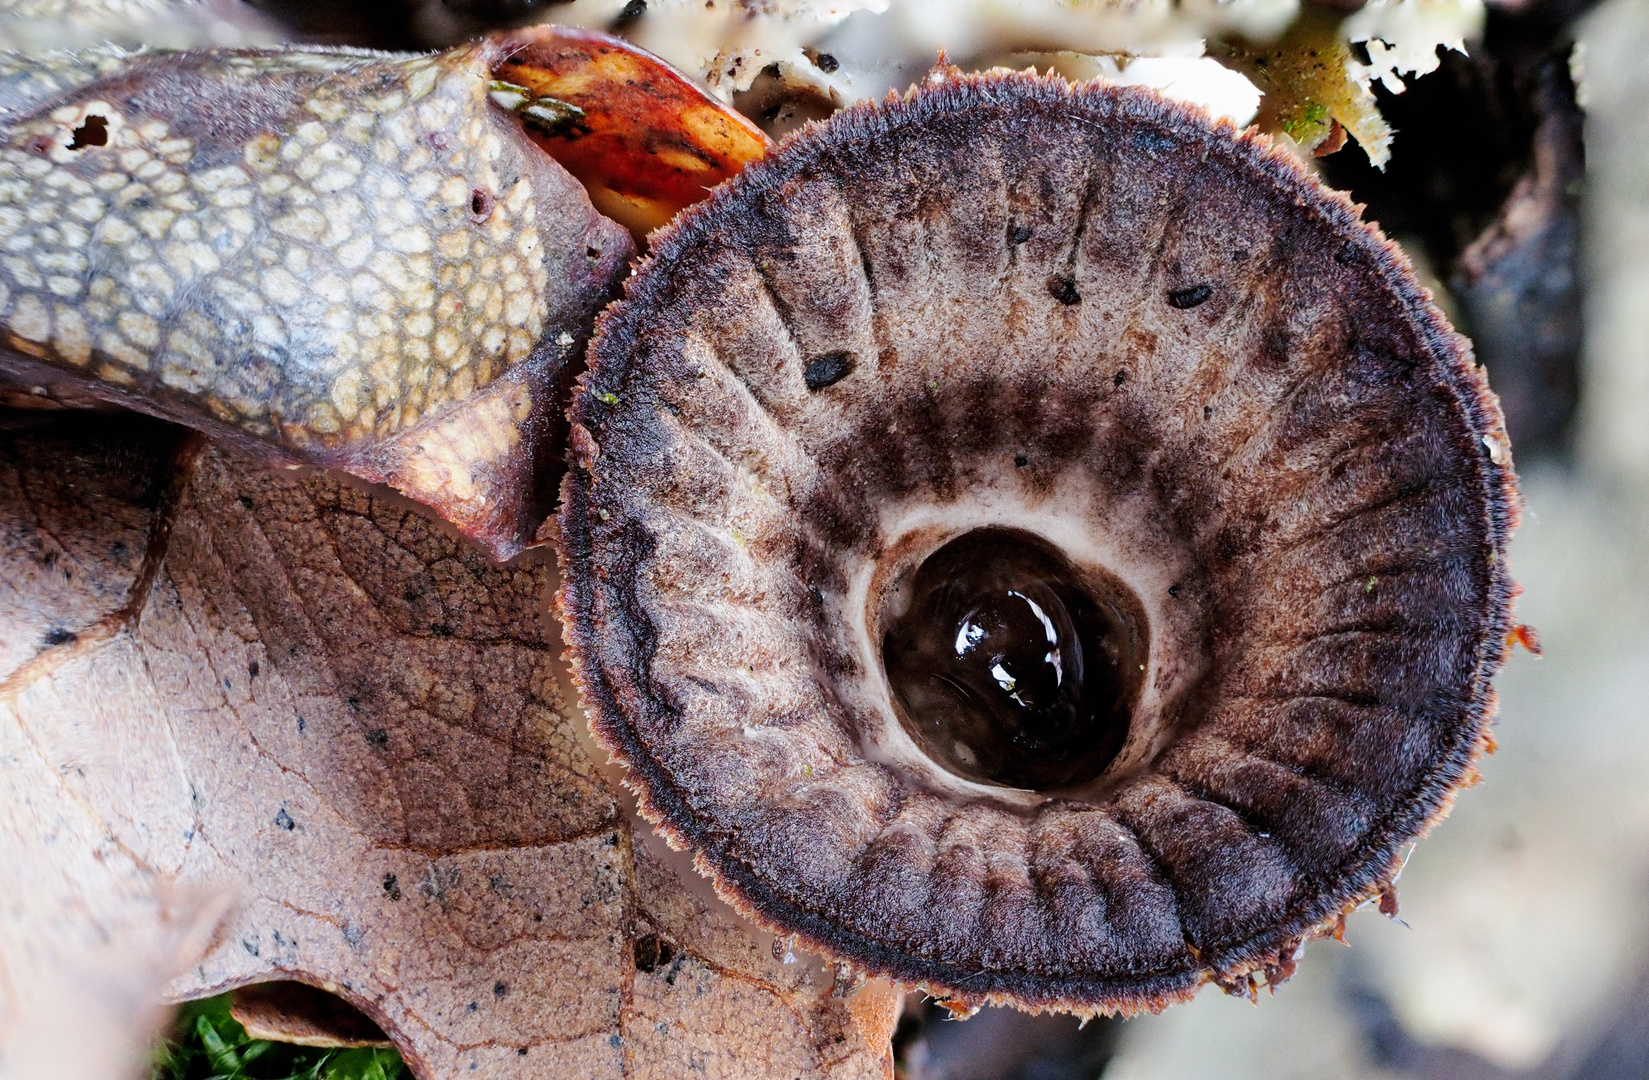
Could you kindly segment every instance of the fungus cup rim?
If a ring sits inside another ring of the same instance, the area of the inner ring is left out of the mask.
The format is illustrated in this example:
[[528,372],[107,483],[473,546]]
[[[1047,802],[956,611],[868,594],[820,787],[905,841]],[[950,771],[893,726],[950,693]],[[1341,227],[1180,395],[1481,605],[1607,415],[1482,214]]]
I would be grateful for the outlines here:
[[626,719],[625,706],[603,668],[606,633],[594,620],[588,565],[592,555],[591,472],[601,451],[592,432],[633,366],[630,357],[639,317],[672,302],[674,265],[733,205],[781,186],[802,165],[856,138],[883,138],[958,109],[1023,102],[1102,110],[1118,119],[1164,125],[1206,146],[1221,143],[1251,171],[1367,259],[1395,309],[1413,324],[1428,353],[1427,372],[1440,380],[1467,431],[1489,447],[1506,447],[1501,413],[1465,338],[1452,330],[1416,279],[1410,262],[1343,194],[1323,187],[1297,160],[1266,137],[1141,89],[1069,82],[1028,73],[992,73],[935,79],[879,104],[861,105],[792,134],[775,154],[728,181],[653,236],[652,252],[626,283],[625,296],[600,315],[589,353],[591,362],[569,411],[572,432],[555,537],[565,576],[556,598],[573,674],[598,742],[626,767],[625,784],[636,794],[641,813],[674,848],[692,850],[695,864],[725,901],[760,926],[863,973],[923,988],[964,1010],[987,1002],[1032,1011],[1134,1014],[1188,999],[1207,981],[1251,997],[1255,972],[1265,969],[1272,984],[1289,975],[1302,942],[1336,932],[1348,911],[1390,892],[1406,848],[1447,814],[1455,792],[1475,777],[1475,762],[1487,748],[1495,704],[1490,680],[1508,655],[1515,590],[1504,559],[1521,505],[1509,453],[1479,453],[1474,473],[1486,513],[1479,530],[1491,564],[1484,611],[1473,611],[1477,646],[1469,696],[1458,730],[1418,783],[1381,812],[1342,863],[1336,884],[1309,893],[1270,925],[1240,940],[1188,948],[1175,963],[1118,977],[1053,977],[1015,969],[971,971],[870,940],[784,898],[752,867],[733,857],[713,826],[693,818],[670,778]]

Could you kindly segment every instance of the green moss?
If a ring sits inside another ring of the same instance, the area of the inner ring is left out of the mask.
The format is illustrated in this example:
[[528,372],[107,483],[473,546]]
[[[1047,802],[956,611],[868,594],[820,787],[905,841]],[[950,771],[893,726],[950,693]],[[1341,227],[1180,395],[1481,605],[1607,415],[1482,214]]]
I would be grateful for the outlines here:
[[410,1074],[395,1051],[383,1049],[356,1049],[340,1050],[311,1048],[250,1038],[230,1014],[228,994],[188,1003],[181,1008],[171,1036],[157,1047],[150,1072],[150,1080],[410,1080]]

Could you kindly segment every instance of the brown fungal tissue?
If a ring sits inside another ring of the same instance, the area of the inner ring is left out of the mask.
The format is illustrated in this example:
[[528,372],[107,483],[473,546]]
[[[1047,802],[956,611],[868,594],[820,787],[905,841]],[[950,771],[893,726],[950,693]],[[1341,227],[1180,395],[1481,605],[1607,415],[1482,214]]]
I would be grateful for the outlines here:
[[849,111],[794,138],[654,238],[654,255],[600,322],[574,415],[559,537],[567,576],[560,601],[596,733],[628,767],[643,810],[744,912],[855,969],[924,987],[965,1007],[984,1001],[1089,1012],[1158,1008],[1212,980],[1237,993],[1287,977],[1301,944],[1390,886],[1401,850],[1443,812],[1488,738],[1492,676],[1505,654],[1511,589],[1503,556],[1517,501],[1499,412],[1466,346],[1429,303],[1399,252],[1281,152],[1148,93],[1012,75],[939,80],[902,101]]

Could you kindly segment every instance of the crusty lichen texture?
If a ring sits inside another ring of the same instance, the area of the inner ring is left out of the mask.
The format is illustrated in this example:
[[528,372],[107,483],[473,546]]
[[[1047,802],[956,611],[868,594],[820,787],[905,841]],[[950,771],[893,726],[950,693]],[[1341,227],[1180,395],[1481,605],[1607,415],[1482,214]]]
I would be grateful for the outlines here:
[[[1390,885],[1404,847],[1441,815],[1484,745],[1510,620],[1504,551],[1517,500],[1498,410],[1463,340],[1447,327],[1396,250],[1281,152],[1146,92],[1009,76],[944,79],[883,107],[854,109],[794,139],[679,220],[600,325],[574,418],[560,534],[566,581],[559,599],[597,735],[627,766],[643,810],[745,912],[849,965],[970,1004],[988,1001],[1083,1012],[1157,1009],[1212,980],[1241,993],[1291,972],[1299,945]],[[1096,782],[1077,792],[1035,792],[963,781],[900,742],[877,652],[878,572],[986,524],[1025,529],[1131,588],[1149,619],[1149,668],[1124,750]]]
[[549,508],[537,512],[529,466],[551,437],[556,381],[634,251],[629,236],[594,210],[579,183],[530,142],[518,119],[488,100],[489,72],[504,52],[496,42],[420,57],[316,49],[132,53],[104,50],[29,72],[0,69],[0,368],[37,382],[66,381],[109,399],[205,429],[265,456],[337,466],[425,501],[504,557],[517,552]]
[[[544,327],[550,281],[527,146],[487,104],[482,50],[453,56],[394,60],[339,53],[207,54],[148,60],[14,125],[0,159],[0,206],[8,249],[0,276],[0,309],[10,347],[67,366],[94,366],[101,381],[126,385],[152,382],[256,436],[327,447],[394,433],[439,404],[462,398],[529,356]],[[556,256],[588,259],[584,246],[562,243]]]

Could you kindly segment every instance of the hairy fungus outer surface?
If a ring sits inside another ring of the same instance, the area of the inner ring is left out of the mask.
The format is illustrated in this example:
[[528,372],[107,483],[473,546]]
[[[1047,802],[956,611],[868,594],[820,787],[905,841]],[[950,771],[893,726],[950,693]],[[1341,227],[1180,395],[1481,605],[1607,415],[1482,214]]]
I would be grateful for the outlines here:
[[[1281,152],[1146,92],[1002,75],[939,80],[904,99],[846,112],[793,138],[654,238],[656,252],[601,321],[574,412],[559,538],[567,577],[559,600],[597,736],[625,762],[645,813],[747,914],[844,962],[956,1000],[1091,1012],[1157,1009],[1211,980],[1239,993],[1292,972],[1299,945],[1389,886],[1403,848],[1442,814],[1484,745],[1511,620],[1505,549],[1517,498],[1498,409],[1463,339],[1449,330],[1394,247]],[[1019,529],[1131,591],[1146,622],[1145,670],[1122,749],[1097,778],[1050,791],[1013,788],[961,777],[921,751],[898,718],[880,655],[888,599],[923,559],[954,538],[982,528]]]

